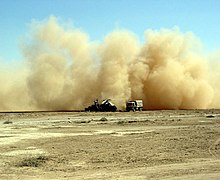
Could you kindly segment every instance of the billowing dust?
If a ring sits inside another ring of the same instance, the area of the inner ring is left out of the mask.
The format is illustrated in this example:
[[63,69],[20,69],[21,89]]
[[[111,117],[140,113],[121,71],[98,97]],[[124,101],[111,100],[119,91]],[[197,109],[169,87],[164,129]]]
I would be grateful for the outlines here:
[[145,33],[145,41],[141,44],[135,34],[126,30],[116,30],[108,34],[102,42],[95,42],[90,40],[88,35],[80,30],[73,27],[67,28],[61,25],[55,17],[51,17],[44,22],[32,22],[30,33],[25,37],[21,46],[24,58],[23,61],[12,66],[10,63],[6,66],[2,61],[0,67],[0,110],[77,110],[82,109],[87,106],[96,98],[101,99],[110,98],[117,105],[119,109],[123,109],[127,100],[132,99],[143,99],[145,109],[181,109],[204,108],[219,108],[220,86],[218,80],[220,76],[218,65],[212,65],[220,58],[217,53],[213,61],[202,53],[201,44],[192,32],[182,33],[178,28],[168,29],[162,29],[158,31],[148,30]]

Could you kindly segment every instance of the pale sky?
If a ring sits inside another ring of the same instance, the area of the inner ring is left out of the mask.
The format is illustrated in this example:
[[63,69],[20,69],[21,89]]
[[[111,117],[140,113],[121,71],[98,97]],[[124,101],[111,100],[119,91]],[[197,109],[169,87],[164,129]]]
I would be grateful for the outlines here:
[[42,21],[53,15],[63,22],[67,22],[71,21],[75,27],[80,28],[90,36],[91,41],[102,41],[106,34],[117,28],[127,29],[133,32],[138,36],[141,41],[144,37],[144,31],[148,29],[159,30],[163,28],[172,28],[176,26],[183,32],[191,31],[200,39],[204,46],[205,50],[210,52],[220,50],[220,0],[0,0],[0,58],[8,61],[13,60],[18,60],[22,58],[22,54],[19,48],[19,39],[27,34],[28,30],[28,26],[32,20]]

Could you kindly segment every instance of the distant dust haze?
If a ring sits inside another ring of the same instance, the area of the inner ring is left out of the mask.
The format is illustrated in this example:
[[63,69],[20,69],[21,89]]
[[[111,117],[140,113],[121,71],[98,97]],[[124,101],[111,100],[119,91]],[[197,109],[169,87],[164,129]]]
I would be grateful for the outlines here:
[[75,28],[65,28],[59,24],[55,17],[50,17],[46,22],[32,22],[30,33],[26,37],[22,44],[23,59],[22,63],[6,63],[3,59],[0,63],[0,111],[33,110],[76,110],[83,109],[92,103],[96,98],[101,99],[109,98],[117,105],[119,109],[123,109],[127,100],[136,99],[143,99],[145,109],[171,109],[220,108],[220,83],[218,82],[220,77],[219,54],[207,57],[202,51],[201,44],[197,38],[191,33],[181,33],[178,28],[168,29],[162,29],[158,31],[148,30],[145,33],[145,41],[141,44],[135,34],[126,30],[116,30],[108,34],[102,42],[98,42],[90,41],[87,34]]

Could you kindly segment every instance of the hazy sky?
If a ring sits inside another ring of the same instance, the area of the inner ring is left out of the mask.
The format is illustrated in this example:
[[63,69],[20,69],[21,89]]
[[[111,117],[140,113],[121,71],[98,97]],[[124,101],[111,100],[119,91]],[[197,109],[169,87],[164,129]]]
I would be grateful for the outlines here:
[[58,17],[61,22],[65,22],[72,21],[73,25],[81,29],[89,34],[91,41],[96,40],[101,41],[106,34],[116,28],[125,28],[137,34],[137,35],[141,41],[144,37],[144,31],[147,29],[151,29],[158,30],[162,28],[172,28],[176,26],[183,32],[192,31],[202,42],[206,51],[212,51],[220,49],[220,0],[0,0],[0,59],[9,60],[21,59],[21,52],[19,48],[19,39],[25,35],[28,31],[28,26],[33,19],[41,21],[46,19],[51,15]]

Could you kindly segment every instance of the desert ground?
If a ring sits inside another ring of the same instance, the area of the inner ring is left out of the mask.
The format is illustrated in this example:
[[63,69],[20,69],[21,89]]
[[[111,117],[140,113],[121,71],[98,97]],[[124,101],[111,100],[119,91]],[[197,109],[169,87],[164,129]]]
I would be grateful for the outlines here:
[[123,112],[107,113],[77,112],[28,112],[0,113],[0,179],[92,179],[180,179],[220,179],[220,110],[165,110],[163,111]]

